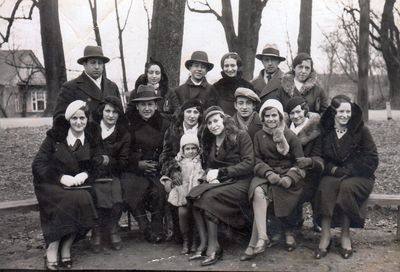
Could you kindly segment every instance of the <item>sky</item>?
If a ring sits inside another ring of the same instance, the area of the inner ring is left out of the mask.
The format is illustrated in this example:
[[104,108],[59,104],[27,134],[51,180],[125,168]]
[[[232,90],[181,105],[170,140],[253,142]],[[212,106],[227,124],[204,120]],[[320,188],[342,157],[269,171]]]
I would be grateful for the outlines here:
[[[214,15],[193,13],[186,8],[185,15],[184,31],[181,66],[181,83],[185,81],[189,74],[183,63],[190,58],[192,51],[201,50],[208,52],[209,61],[215,64],[215,68],[206,75],[210,82],[214,82],[220,78],[220,59],[228,50],[222,26],[216,19]],[[83,48],[87,45],[96,45],[95,41],[89,5],[87,0],[59,0],[59,14],[68,79],[74,79],[82,70],[82,66],[75,61],[83,55]],[[297,52],[297,40],[299,24],[299,18],[300,0],[269,0],[262,14],[262,24],[259,34],[259,43],[257,52],[260,52],[266,43],[276,43],[282,56],[289,57],[288,40],[291,46],[292,52]],[[129,89],[133,89],[135,81],[139,75],[143,73],[147,54],[148,25],[145,5],[151,14],[152,6],[152,0],[134,0],[127,23],[126,29],[123,34],[125,57]],[[326,58],[320,47],[324,40],[322,33],[334,30],[337,24],[337,18],[342,13],[341,3],[345,1],[357,5],[358,0],[313,0],[313,6],[311,54],[313,58],[317,72],[322,73],[326,70]],[[122,87],[122,74],[119,56],[116,17],[114,1],[108,0],[98,0],[98,20],[103,46],[103,53],[112,60],[106,65],[108,77]],[[32,21],[24,20],[17,21],[13,26],[11,41],[1,49],[15,48],[22,49],[31,49],[43,63],[40,34],[39,13],[36,8]],[[125,19],[131,0],[118,0],[121,20]],[[13,1],[6,1],[1,8],[0,14],[4,16],[11,9]],[[383,0],[371,0],[371,7],[381,13]],[[220,13],[221,8],[220,0],[209,0],[210,5]],[[238,0],[231,0],[236,20],[238,13]],[[255,60],[255,76],[262,67],[261,61]],[[289,71],[288,63],[283,62],[280,66],[282,70]],[[0,20],[0,30],[4,31],[5,23]],[[27,12],[26,7],[19,12]],[[187,0],[194,4],[196,0]]]

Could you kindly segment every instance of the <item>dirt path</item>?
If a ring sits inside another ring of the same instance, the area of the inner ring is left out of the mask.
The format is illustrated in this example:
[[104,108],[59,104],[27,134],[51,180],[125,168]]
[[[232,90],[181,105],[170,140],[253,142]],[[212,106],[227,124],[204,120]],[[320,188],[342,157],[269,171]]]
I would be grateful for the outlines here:
[[[353,231],[353,245],[356,251],[352,259],[344,260],[338,253],[339,244],[335,238],[334,246],[328,256],[321,260],[314,260],[313,251],[319,236],[309,229],[302,230],[303,236],[298,238],[298,248],[293,252],[287,252],[279,245],[270,249],[263,255],[250,262],[240,262],[239,258],[245,248],[247,241],[243,236],[235,235],[235,239],[222,241],[224,250],[224,259],[211,267],[201,267],[199,261],[188,262],[188,256],[179,254],[180,246],[172,242],[158,245],[149,244],[140,237],[137,231],[129,233],[123,233],[124,248],[118,252],[107,249],[96,255],[90,250],[88,240],[81,241],[73,247],[72,255],[75,260],[74,269],[123,269],[168,270],[205,270],[214,271],[218,270],[231,271],[365,271],[399,271],[400,265],[400,243],[394,241],[394,228],[387,229],[383,227],[370,226],[363,230]],[[4,216],[0,221],[0,269],[43,269],[43,245],[37,211],[23,215],[14,215]]]

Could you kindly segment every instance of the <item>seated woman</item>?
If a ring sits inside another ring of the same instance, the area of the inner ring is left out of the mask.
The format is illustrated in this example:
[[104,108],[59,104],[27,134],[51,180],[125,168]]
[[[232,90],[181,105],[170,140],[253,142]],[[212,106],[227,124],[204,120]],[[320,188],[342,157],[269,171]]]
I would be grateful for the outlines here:
[[350,235],[350,227],[363,228],[365,215],[361,213],[360,207],[368,198],[372,191],[375,179],[374,173],[379,161],[376,146],[368,128],[364,126],[361,109],[346,96],[338,95],[332,99],[330,106],[321,118],[322,140],[322,156],[326,164],[324,175],[316,192],[315,203],[317,219],[321,221],[322,230],[319,245],[315,252],[315,258],[319,259],[327,255],[329,249],[331,238],[330,227],[341,226],[341,256],[346,259],[352,255],[353,251]]
[[271,246],[267,233],[267,212],[269,204],[273,203],[273,210],[276,217],[281,219],[286,237],[286,246],[288,251],[294,250],[296,244],[293,232],[294,225],[287,217],[292,213],[297,203],[302,192],[303,180],[305,174],[303,170],[296,166],[296,159],[304,157],[301,144],[294,133],[287,128],[284,119],[284,114],[282,104],[278,101],[274,99],[268,99],[262,106],[260,110],[260,118],[263,123],[263,129],[257,132],[254,139],[254,148],[256,160],[256,165],[254,169],[255,176],[252,181],[248,192],[250,201],[253,205],[254,217],[253,228],[251,238],[245,253],[241,258],[242,261],[248,260],[265,251],[266,247]]
[[92,237],[91,241],[94,251],[97,252],[101,249],[101,239],[102,233],[108,232],[112,248],[116,250],[121,249],[121,239],[118,230],[118,223],[122,213],[122,194],[120,180],[121,175],[126,169],[128,164],[129,158],[130,134],[126,128],[127,124],[125,120],[121,101],[117,98],[112,96],[107,96],[100,105],[97,111],[96,121],[99,125],[98,129],[101,131],[101,140],[99,150],[101,164],[96,170],[94,174],[95,181],[93,185],[96,197],[96,205],[99,217],[98,223],[92,231]]
[[70,248],[73,242],[84,238],[86,234],[94,225],[97,215],[91,194],[81,185],[86,185],[92,173],[92,158],[97,149],[96,144],[100,136],[90,132],[87,127],[89,113],[85,101],[77,100],[69,104],[65,112],[65,118],[61,116],[55,119],[53,127],[48,131],[46,137],[32,163],[35,193],[38,200],[42,230],[47,249],[46,254],[46,268],[52,270],[60,269],[58,265],[59,247],[61,259],[61,268],[71,268],[72,264]]
[[[320,126],[320,116],[316,114],[308,116],[308,106],[306,101],[301,96],[297,96],[290,99],[287,104],[286,111],[289,115],[289,129],[295,133],[302,144],[305,157],[297,159],[298,166],[306,171],[305,183],[301,197],[294,212],[294,219],[298,228],[301,228],[303,221],[303,204],[307,202],[311,203],[313,212],[315,214],[314,196],[319,183],[324,166],[324,163],[321,157]],[[313,216],[314,230],[319,233],[320,229],[315,220],[315,216]]]
[[200,264],[204,266],[216,263],[222,256],[222,249],[218,242],[218,225],[220,221],[232,227],[239,228],[243,227],[245,223],[245,219],[242,211],[248,209],[247,193],[254,166],[254,154],[252,141],[246,131],[239,130],[234,124],[233,120],[225,115],[221,108],[217,106],[211,106],[204,113],[205,117],[204,119],[205,125],[201,140],[202,144],[205,166],[207,173],[206,182],[195,187],[190,191],[187,197],[192,202],[193,212],[197,228],[200,238],[200,244],[195,254],[190,257],[190,260],[200,259],[207,255],[206,259]]

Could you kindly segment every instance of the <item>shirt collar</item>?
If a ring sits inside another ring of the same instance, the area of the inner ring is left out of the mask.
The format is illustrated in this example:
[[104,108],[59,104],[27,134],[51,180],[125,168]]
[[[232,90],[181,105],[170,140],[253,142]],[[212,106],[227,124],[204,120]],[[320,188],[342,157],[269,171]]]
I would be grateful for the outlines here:
[[183,125],[184,134],[196,134],[197,136],[198,128],[198,122],[194,127],[190,128],[186,128],[184,124]]
[[303,123],[296,127],[293,122],[292,122],[290,126],[290,130],[292,130],[296,135],[305,127],[309,120],[308,118],[305,118],[305,121]]
[[78,138],[80,141],[81,141],[82,145],[84,145],[85,137],[85,133],[81,133],[83,134],[81,136],[77,138],[77,137],[74,136],[72,132],[71,128],[69,128],[66,140],[67,140],[67,143],[69,146],[73,146]]
[[83,72],[95,83],[97,87],[101,90],[102,75],[100,75],[100,77],[96,79],[92,78],[91,76],[86,73],[86,71]]
[[101,120],[100,125],[101,129],[102,139],[105,139],[106,138],[113,133],[115,129],[115,124],[114,126],[110,128],[106,126],[103,120]]

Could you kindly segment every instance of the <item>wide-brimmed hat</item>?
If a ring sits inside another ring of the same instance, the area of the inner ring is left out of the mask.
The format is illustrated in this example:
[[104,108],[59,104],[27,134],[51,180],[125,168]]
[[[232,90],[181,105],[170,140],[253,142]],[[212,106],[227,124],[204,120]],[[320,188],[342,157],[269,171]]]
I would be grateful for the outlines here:
[[131,100],[133,102],[146,101],[162,99],[162,97],[158,96],[156,93],[156,91],[153,85],[140,85],[137,90],[135,98]]
[[103,60],[105,64],[106,63],[109,62],[110,59],[103,54],[102,47],[98,46],[86,46],[84,49],[83,57],[82,57],[77,60],[78,64],[83,64],[87,59],[92,58],[98,58]]
[[286,60],[287,59],[281,56],[280,57],[280,52],[276,44],[266,44],[263,49],[262,52],[262,53],[256,55],[256,58],[260,60],[262,60],[264,56],[274,57],[282,61]]
[[208,62],[208,56],[206,52],[202,51],[194,51],[191,56],[191,59],[187,60],[185,63],[185,67],[190,70],[190,66],[194,63],[192,62],[198,62],[203,64],[206,65],[208,71],[212,70],[214,66],[214,64]]
[[254,91],[248,88],[242,87],[238,87],[235,92],[234,94],[235,98],[240,97],[246,97],[250,99],[254,102],[259,103],[261,102],[259,97],[258,96]]

